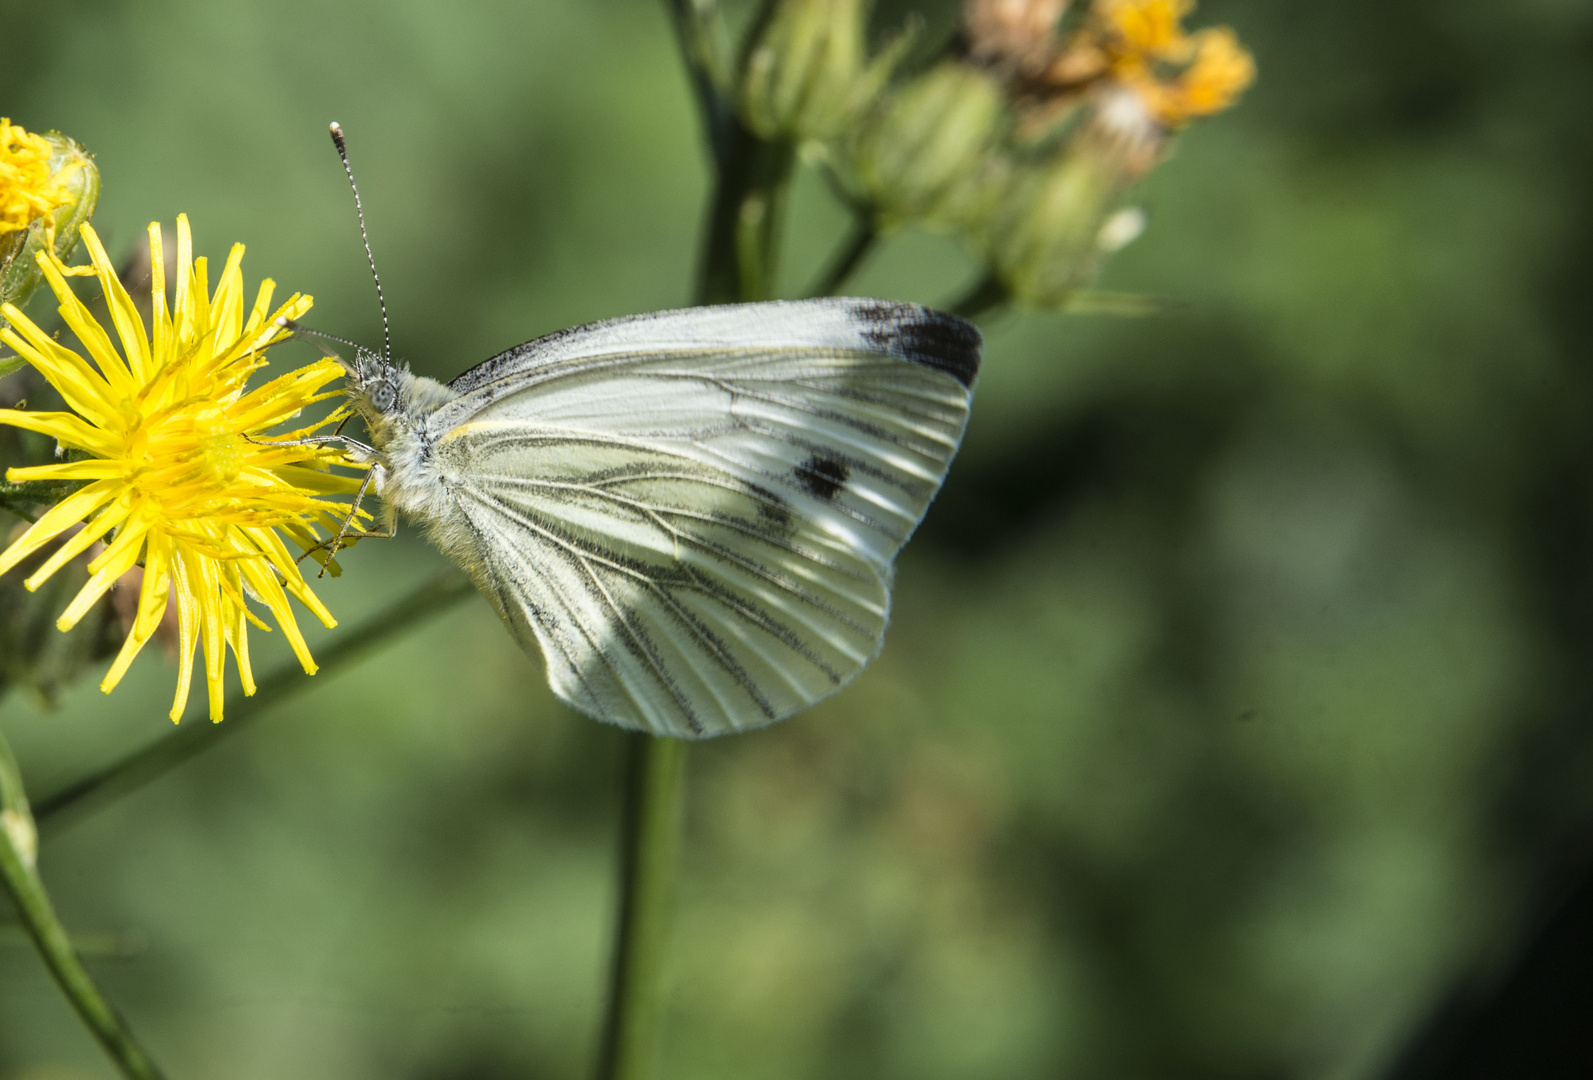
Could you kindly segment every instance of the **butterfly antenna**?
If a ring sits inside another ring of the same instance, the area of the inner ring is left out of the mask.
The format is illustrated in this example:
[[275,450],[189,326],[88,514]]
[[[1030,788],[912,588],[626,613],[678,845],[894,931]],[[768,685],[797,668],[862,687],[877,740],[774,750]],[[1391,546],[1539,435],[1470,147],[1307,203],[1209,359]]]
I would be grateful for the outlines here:
[[334,120],[330,125],[330,134],[341,159],[352,190],[364,246],[375,285],[382,316],[384,337],[384,359],[391,364],[392,358],[389,319],[381,284],[376,268],[366,227],[361,200],[347,152],[343,129]]
[[300,335],[339,343],[357,349],[364,348],[356,342],[333,334],[307,327],[290,319],[286,326],[295,336]]

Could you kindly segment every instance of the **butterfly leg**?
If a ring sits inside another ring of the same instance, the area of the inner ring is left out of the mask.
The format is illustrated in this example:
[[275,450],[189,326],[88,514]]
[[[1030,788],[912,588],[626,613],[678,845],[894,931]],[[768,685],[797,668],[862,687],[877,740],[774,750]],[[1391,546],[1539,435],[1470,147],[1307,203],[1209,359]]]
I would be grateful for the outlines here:
[[396,535],[396,519],[391,520],[387,531],[380,533],[363,530],[353,530],[352,524],[367,493],[377,471],[373,468],[367,472],[358,489],[349,511],[337,535],[315,549],[305,552],[305,556],[322,546],[328,546],[329,550],[326,562],[322,564],[318,577],[324,577],[328,565],[338,552],[348,538],[360,539],[367,538],[391,538]]
[[336,442],[372,459],[376,459],[380,456],[373,447],[340,433],[349,418],[346,417],[334,434],[325,436],[314,436],[301,439],[283,440],[258,439],[246,434],[242,435],[246,442],[262,446],[320,446]]
[[[335,541],[344,541],[367,539],[391,539],[397,535],[396,521],[389,525],[386,531],[378,532],[354,529],[344,529],[335,537],[328,538],[301,553],[294,561],[297,563],[321,550],[331,547]],[[321,572],[317,577],[324,576],[327,565],[323,563]],[[334,556],[329,554],[327,560],[328,564]]]

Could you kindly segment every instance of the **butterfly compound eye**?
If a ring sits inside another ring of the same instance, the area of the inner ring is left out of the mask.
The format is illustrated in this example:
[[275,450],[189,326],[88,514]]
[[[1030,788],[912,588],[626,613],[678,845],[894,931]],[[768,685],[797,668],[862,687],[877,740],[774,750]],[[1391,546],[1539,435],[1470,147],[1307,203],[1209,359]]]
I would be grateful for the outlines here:
[[384,413],[389,412],[394,406],[396,402],[396,389],[391,383],[383,381],[372,386],[368,394],[368,399],[371,405],[377,412]]

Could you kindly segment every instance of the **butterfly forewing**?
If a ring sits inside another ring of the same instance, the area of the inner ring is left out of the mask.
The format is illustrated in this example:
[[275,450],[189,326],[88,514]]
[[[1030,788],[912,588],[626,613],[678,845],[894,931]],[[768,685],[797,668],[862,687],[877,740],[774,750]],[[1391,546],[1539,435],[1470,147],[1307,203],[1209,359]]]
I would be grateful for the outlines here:
[[762,726],[807,706],[843,685],[878,651],[886,625],[892,560],[936,493],[965,425],[979,338],[967,324],[920,308],[872,301],[825,301],[698,309],[603,324],[532,343],[465,374],[450,387],[464,392],[432,415],[438,466],[456,479],[458,503],[477,542],[468,564],[523,644],[539,643],[556,693],[596,717],[658,734],[697,737]]

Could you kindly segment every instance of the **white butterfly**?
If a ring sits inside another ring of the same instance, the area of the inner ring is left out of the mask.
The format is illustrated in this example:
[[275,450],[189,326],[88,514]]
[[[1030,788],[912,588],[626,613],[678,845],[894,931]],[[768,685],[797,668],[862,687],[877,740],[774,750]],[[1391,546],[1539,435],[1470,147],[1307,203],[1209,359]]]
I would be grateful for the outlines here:
[[540,648],[554,693],[593,718],[662,735],[695,739],[760,727],[791,715],[843,686],[880,650],[887,621],[893,558],[925,514],[963,434],[980,359],[981,336],[971,323],[915,305],[853,298],[695,308],[612,320],[559,332],[509,350],[442,386],[362,351],[347,366],[349,399],[372,433],[373,479],[388,507],[422,523],[435,543],[468,573],[527,652]]

